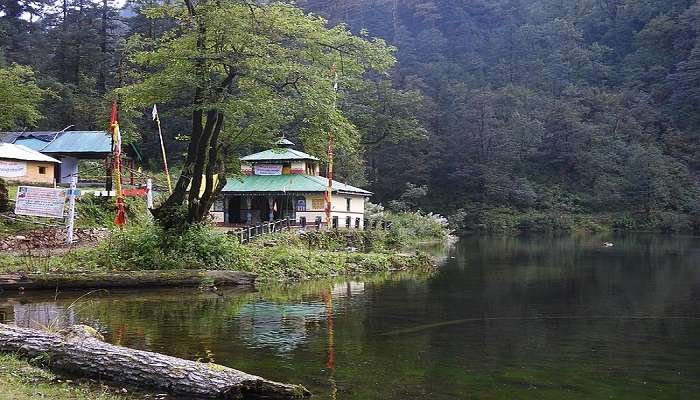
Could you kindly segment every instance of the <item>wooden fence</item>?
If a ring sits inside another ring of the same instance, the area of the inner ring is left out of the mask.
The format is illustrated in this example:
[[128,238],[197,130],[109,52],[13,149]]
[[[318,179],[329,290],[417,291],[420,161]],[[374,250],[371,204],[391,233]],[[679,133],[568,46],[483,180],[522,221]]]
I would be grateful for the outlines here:
[[288,218],[286,219],[269,222],[264,222],[258,225],[250,226],[234,230],[228,232],[228,234],[238,237],[241,243],[247,243],[256,237],[274,233],[287,231],[291,229],[295,226],[295,221]]
[[[289,218],[270,222],[262,222],[261,224],[235,229],[228,232],[229,235],[235,236],[239,239],[240,243],[248,243],[254,238],[278,232],[288,231],[292,229],[315,230],[319,230],[323,228],[323,224],[307,224],[303,226],[297,224],[295,220]],[[391,222],[383,220],[366,220],[364,226],[364,230],[377,229],[386,230],[391,228]],[[338,230],[338,227],[333,228]]]

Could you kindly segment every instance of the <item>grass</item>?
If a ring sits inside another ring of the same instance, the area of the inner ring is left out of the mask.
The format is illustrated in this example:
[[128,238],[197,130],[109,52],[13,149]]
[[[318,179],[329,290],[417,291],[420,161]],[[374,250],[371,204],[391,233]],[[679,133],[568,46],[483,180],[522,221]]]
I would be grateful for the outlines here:
[[[433,260],[424,253],[402,254],[394,247],[393,236],[385,232],[343,230],[327,232],[317,232],[301,237],[295,232],[287,232],[265,237],[248,245],[239,245],[234,237],[223,234],[208,226],[198,227],[182,235],[164,238],[158,228],[150,224],[136,224],[130,228],[120,232],[114,232],[113,236],[92,248],[78,249],[61,256],[44,257],[29,255],[18,256],[0,253],[0,272],[29,272],[33,273],[52,272],[92,272],[158,270],[211,269],[248,271],[258,274],[259,280],[274,281],[298,281],[347,275],[354,275],[405,270],[428,270],[433,268]],[[348,251],[348,247],[354,247],[353,251]]]
[[0,354],[0,399],[7,400],[25,400],[40,399],[63,400],[133,400],[145,398],[136,394],[128,394],[118,393],[119,389],[91,382],[65,380],[44,369],[35,366],[13,355],[7,354]]

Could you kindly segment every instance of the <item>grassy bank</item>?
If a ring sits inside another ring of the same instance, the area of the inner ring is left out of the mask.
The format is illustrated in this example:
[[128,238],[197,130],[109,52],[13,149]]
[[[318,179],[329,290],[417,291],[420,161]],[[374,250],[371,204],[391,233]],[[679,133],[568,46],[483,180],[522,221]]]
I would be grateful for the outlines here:
[[12,355],[0,354],[0,399],[9,400],[27,400],[40,399],[63,400],[129,400],[144,399],[136,394],[123,394],[120,389],[101,385],[93,382],[78,382],[62,379],[48,371],[33,365]]
[[293,231],[260,238],[252,243],[244,245],[238,243],[236,238],[207,225],[194,226],[179,235],[169,235],[150,222],[133,223],[124,231],[115,231],[111,237],[90,248],[76,249],[62,256],[0,255],[0,272],[29,272],[120,271],[204,269],[246,271],[258,274],[260,280],[295,281],[346,275],[353,275],[393,271],[432,268],[433,262],[428,255],[421,253],[403,253],[397,234],[391,231],[375,230],[343,230],[323,232],[311,232],[302,235]]

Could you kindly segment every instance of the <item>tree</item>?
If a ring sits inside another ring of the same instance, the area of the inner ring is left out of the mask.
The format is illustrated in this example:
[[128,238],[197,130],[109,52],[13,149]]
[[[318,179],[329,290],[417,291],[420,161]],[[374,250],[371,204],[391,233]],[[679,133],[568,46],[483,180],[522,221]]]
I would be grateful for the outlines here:
[[356,128],[336,106],[336,93],[332,90],[334,75],[330,69],[337,68],[341,88],[353,89],[368,71],[385,73],[394,63],[390,48],[381,40],[354,36],[342,26],[327,28],[324,20],[285,3],[257,4],[234,0],[211,2],[186,0],[184,6],[170,5],[149,8],[145,12],[149,18],[173,18],[177,26],[155,41],[139,36],[132,37],[132,46],[141,48],[131,56],[134,82],[119,91],[127,108],[144,108],[154,103],[178,105],[191,116],[191,131],[187,153],[180,176],[172,194],[153,214],[165,228],[177,228],[202,221],[225,183],[226,164],[223,156],[237,145],[252,139],[270,141],[280,127],[296,123],[306,148],[319,155],[324,153],[329,132],[333,133],[337,147],[348,149],[358,146],[359,136]]
[[31,68],[18,65],[16,64],[6,68],[0,68],[0,130],[9,130],[34,126],[41,117],[41,114],[37,108],[43,97],[47,92],[37,86],[34,74]]
[[5,212],[10,210],[10,205],[9,201],[8,190],[6,182],[1,177],[0,180],[0,212]]

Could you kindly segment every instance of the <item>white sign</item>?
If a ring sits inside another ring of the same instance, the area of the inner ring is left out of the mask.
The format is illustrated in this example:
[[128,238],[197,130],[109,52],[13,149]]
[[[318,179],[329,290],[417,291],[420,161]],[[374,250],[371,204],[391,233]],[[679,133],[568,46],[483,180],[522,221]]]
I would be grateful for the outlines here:
[[27,172],[27,163],[23,161],[4,161],[0,160],[0,177],[12,178],[17,177],[21,177],[26,176]]
[[40,187],[19,186],[17,193],[15,207],[15,214],[34,216],[59,218],[63,218],[63,214],[66,194],[65,190]]
[[255,175],[282,175],[283,166],[280,164],[259,164],[254,166]]

